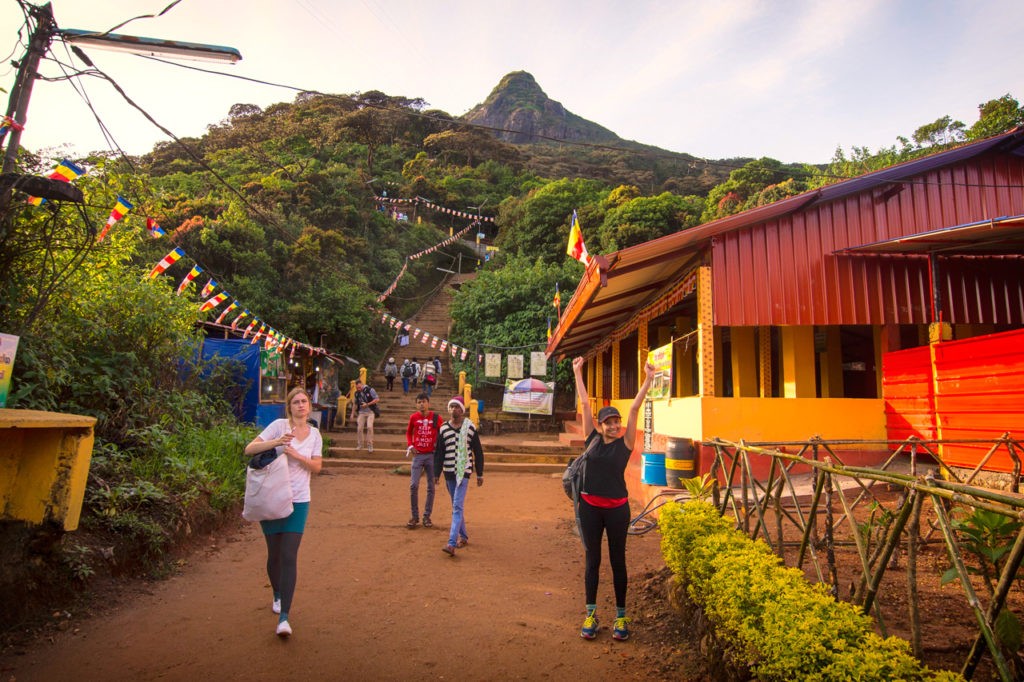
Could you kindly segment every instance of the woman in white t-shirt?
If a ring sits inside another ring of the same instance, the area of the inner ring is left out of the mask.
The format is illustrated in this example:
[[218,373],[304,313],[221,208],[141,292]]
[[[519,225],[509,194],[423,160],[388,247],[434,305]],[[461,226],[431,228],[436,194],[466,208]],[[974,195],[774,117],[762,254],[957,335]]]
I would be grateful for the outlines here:
[[318,429],[308,423],[311,407],[311,396],[302,388],[296,388],[288,393],[285,406],[286,419],[276,419],[245,447],[245,455],[250,456],[275,448],[288,459],[288,469],[293,499],[293,513],[285,518],[260,522],[268,548],[267,570],[273,590],[272,611],[280,614],[276,631],[279,636],[286,637],[293,633],[288,618],[297,578],[297,555],[309,510],[311,474],[320,472],[322,465],[322,439]]

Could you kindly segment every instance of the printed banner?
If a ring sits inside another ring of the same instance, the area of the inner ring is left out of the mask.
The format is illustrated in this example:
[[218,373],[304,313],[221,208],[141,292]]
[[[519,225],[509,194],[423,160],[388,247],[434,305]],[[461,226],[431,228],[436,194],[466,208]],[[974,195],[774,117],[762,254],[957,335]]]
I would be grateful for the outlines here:
[[9,391],[15,358],[20,337],[13,335],[0,333],[0,408],[6,407],[6,403]]
[[516,413],[548,415],[553,414],[554,382],[544,382],[531,378],[517,380],[513,379],[506,379],[502,405],[503,412]]
[[666,345],[649,351],[647,361],[654,365],[656,372],[647,395],[648,400],[659,400],[671,397],[672,377],[672,342]]
[[521,355],[507,355],[507,378],[520,379],[524,378],[524,357]]

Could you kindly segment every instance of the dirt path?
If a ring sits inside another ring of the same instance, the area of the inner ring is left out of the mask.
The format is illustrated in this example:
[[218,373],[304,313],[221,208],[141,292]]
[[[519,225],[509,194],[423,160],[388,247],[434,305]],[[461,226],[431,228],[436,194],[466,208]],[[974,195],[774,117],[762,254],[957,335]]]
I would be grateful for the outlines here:
[[354,679],[377,680],[444,679],[498,680],[569,679],[660,679],[665,647],[655,634],[658,609],[644,603],[643,585],[657,582],[656,572],[662,568],[657,531],[629,539],[628,557],[631,579],[630,608],[635,636],[625,644],[612,641],[609,628],[613,614],[610,569],[605,561],[599,598],[602,629],[597,641],[584,641],[577,635],[582,619],[582,550],[572,528],[571,508],[554,476],[492,473],[480,489],[472,485],[466,502],[470,545],[452,559],[442,552],[451,507],[442,483],[436,499],[433,529],[408,530],[408,477],[379,469],[327,469],[313,484],[313,504],[299,559],[299,582],[291,616],[295,634],[285,642],[275,636],[269,584],[265,574],[265,546],[257,525],[208,539],[206,549],[191,556],[179,574],[89,620],[75,621],[69,630],[23,649],[7,652],[0,664],[0,676],[4,681],[123,679]]

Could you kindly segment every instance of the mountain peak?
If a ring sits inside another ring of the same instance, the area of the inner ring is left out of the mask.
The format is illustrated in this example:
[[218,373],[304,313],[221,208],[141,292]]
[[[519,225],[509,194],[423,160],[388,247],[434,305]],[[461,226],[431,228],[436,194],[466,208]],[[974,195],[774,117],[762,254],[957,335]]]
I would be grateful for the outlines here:
[[498,138],[514,144],[526,144],[557,140],[605,143],[621,142],[621,138],[611,131],[566,110],[561,103],[551,99],[546,95],[531,73],[524,71],[514,71],[504,76],[483,103],[477,105],[461,118],[469,122],[501,130],[495,134]]

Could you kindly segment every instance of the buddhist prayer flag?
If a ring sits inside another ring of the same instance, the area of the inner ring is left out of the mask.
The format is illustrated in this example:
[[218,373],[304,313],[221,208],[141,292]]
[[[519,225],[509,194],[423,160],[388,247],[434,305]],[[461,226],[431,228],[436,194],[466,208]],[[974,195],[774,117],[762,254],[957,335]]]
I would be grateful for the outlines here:
[[250,331],[252,331],[253,327],[259,322],[257,318],[253,318],[252,322],[249,325],[245,330],[243,335],[243,339],[247,338]]
[[560,306],[561,302],[558,281],[555,284],[555,292],[552,304],[558,311],[560,318]]
[[110,228],[133,208],[132,204],[122,197],[118,196],[116,202],[104,227],[98,236],[96,241],[103,241]]
[[[47,178],[50,179],[65,182],[69,182],[84,174],[84,170],[66,159],[63,159],[55,168]],[[31,204],[39,206],[45,203],[47,200],[39,197],[29,197],[27,201]]]
[[589,264],[590,256],[586,248],[579,223],[576,211],[574,209],[573,213],[568,243],[566,253],[584,264],[585,266]]
[[[215,324],[220,324],[226,317],[230,313],[238,307],[236,303],[232,302],[218,317],[215,322]],[[227,294],[224,295],[227,296]]]
[[146,226],[147,231],[152,238],[159,238],[166,235],[165,231],[161,227],[154,219],[147,217]]
[[180,283],[177,289],[176,294],[181,295],[189,285],[197,276],[203,272],[202,267],[196,264]]
[[200,298],[207,298],[214,290],[219,284],[215,281],[211,277],[201,291]]
[[251,314],[247,309],[243,309],[243,310],[233,321],[231,327],[232,331],[236,331],[238,323],[244,318]]
[[159,262],[153,268],[148,275],[148,278],[152,279],[163,272],[186,254],[181,248],[175,248],[169,253]]
[[547,338],[549,341],[552,335],[551,320],[549,316],[547,319]]
[[438,350],[441,352],[445,351],[445,350],[447,346],[447,342],[446,340],[442,340],[440,346]]
[[23,131],[25,127],[16,122],[12,117],[4,115],[0,120],[0,142],[2,142],[9,130]]
[[212,309],[220,305],[226,299],[228,295],[222,292],[204,302],[200,308],[200,312],[204,312]]
[[468,353],[468,349],[464,348],[462,348],[460,356],[460,360],[465,361]]

